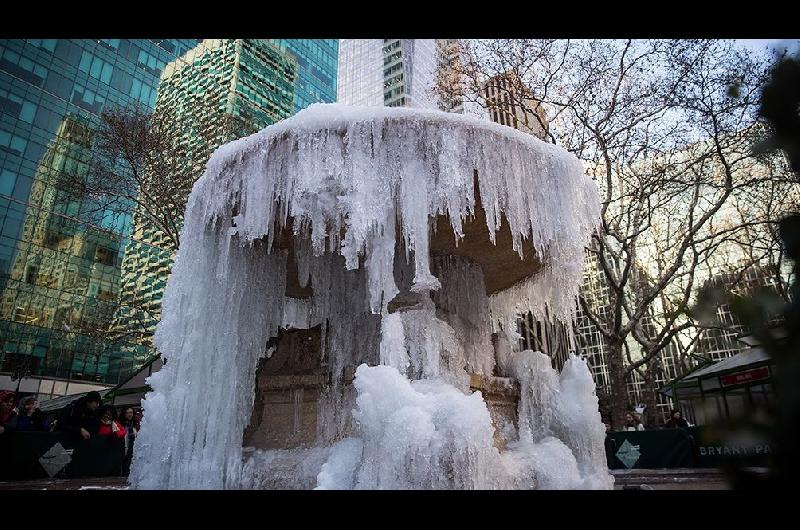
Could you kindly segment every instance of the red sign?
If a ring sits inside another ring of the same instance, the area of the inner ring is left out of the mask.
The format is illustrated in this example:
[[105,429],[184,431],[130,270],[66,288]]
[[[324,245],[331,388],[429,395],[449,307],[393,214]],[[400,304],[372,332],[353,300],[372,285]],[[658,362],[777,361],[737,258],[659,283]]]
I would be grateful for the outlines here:
[[741,384],[753,381],[763,380],[769,378],[769,370],[767,366],[733,374],[722,376],[720,376],[721,387],[729,386]]

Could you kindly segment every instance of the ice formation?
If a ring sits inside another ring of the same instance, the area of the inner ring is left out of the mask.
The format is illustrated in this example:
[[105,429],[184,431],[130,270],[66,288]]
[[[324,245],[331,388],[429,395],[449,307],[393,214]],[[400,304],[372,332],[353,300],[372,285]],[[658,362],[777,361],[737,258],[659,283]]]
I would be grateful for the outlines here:
[[[354,381],[358,395],[354,418],[358,425],[357,436],[338,443],[317,476],[317,489],[508,489],[515,488],[558,489],[610,489],[614,484],[606,466],[604,446],[605,432],[599,415],[593,382],[585,362],[575,357],[570,359],[559,377],[544,354],[528,350],[519,353],[527,365],[520,377],[523,395],[534,396],[532,400],[544,399],[553,407],[548,415],[537,414],[540,409],[520,408],[520,438],[502,453],[493,445],[493,429],[486,405],[479,392],[466,394],[437,378],[410,381],[390,366],[359,367]],[[537,424],[534,430],[524,426]]]
[[[136,445],[130,481],[135,488],[250,488],[257,487],[402,488],[609,487],[602,449],[603,435],[592,381],[584,362],[572,358],[559,376],[536,352],[518,352],[502,362],[520,381],[519,436],[502,454],[493,444],[494,431],[487,406],[479,392],[470,393],[469,373],[491,376],[496,367],[491,331],[509,328],[522,310],[569,320],[582,274],[583,250],[600,214],[597,193],[575,156],[521,132],[466,116],[400,108],[363,108],[321,104],[217,150],[189,197],[179,251],[164,297],[155,343],[168,362],[148,380],[153,390],[146,396],[144,425]],[[322,329],[320,361],[331,381],[322,394],[315,447],[244,453],[242,436],[253,409],[255,372],[260,360],[275,351],[266,345],[285,328]],[[482,269],[464,256],[431,255],[432,219],[445,214],[457,242],[464,236],[464,224],[482,206],[491,242],[503,223],[510,228],[513,249],[522,257],[525,242],[531,243],[542,270],[504,290],[487,296]],[[288,269],[295,269],[299,287],[311,286],[312,296],[302,299],[286,296]],[[358,365],[351,385],[343,374]]]

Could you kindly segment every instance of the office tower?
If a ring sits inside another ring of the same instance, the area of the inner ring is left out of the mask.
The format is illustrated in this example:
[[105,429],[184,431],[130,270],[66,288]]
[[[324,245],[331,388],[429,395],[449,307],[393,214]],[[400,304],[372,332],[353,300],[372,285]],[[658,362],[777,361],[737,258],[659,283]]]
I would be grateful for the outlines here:
[[435,76],[435,82],[438,89],[437,102],[439,109],[443,111],[463,114],[465,109],[465,102],[463,96],[457,88],[461,85],[462,58],[461,39],[437,39],[438,63]]
[[[715,361],[731,357],[750,347],[737,339],[752,332],[742,323],[727,298],[720,301],[714,308],[716,322],[714,327],[702,330],[695,349],[696,354],[709,360]],[[703,282],[703,289],[714,289],[725,295],[756,296],[759,291],[769,293],[777,297],[782,287],[777,279],[783,276],[774,266],[757,264],[746,266],[734,265],[716,272]]]
[[0,387],[47,397],[83,391],[114,383],[132,366],[124,359],[115,359],[108,342],[107,316],[117,297],[121,255],[130,230],[130,219],[122,212],[96,212],[91,206],[92,199],[81,195],[77,189],[64,189],[62,176],[84,172],[91,153],[92,132],[104,110],[115,106],[153,108],[160,71],[178,53],[183,53],[197,43],[191,40],[59,39],[17,39],[0,41],[0,292]]
[[439,52],[436,39],[342,39],[339,46],[339,63],[338,102],[350,105],[383,106],[402,106],[426,108],[438,108],[433,92],[435,81],[436,69],[439,63]]
[[338,39],[272,39],[273,43],[295,60],[298,73],[295,86],[294,112],[298,112],[314,103],[331,103],[336,101],[337,89],[337,71],[339,43]]
[[[30,191],[20,238],[27,243],[17,249],[0,305],[0,317],[4,323],[5,339],[18,339],[26,335],[35,344],[24,368],[33,374],[40,370],[54,376],[80,379],[97,372],[107,372],[108,356],[101,355],[105,335],[117,296],[119,273],[115,260],[120,251],[121,237],[118,233],[100,228],[102,220],[85,212],[85,197],[70,190],[67,182],[75,175],[85,174],[88,167],[92,137],[91,125],[79,116],[67,115],[41,160]],[[16,343],[6,343],[8,353],[23,354],[11,350]]]
[[[214,148],[292,115],[295,107],[295,82],[297,78],[297,62],[277,46],[263,39],[207,39],[181,57],[173,61],[164,68],[158,89],[156,111],[167,113],[178,126],[174,139],[175,150],[186,153],[185,162],[199,179]],[[167,235],[150,221],[140,210],[134,217],[133,237],[137,242],[127,246],[123,260],[120,294],[120,309],[116,317],[117,330],[130,332],[144,328],[137,341],[148,345],[160,317],[161,299],[177,250]],[[179,205],[177,215],[182,211],[183,205]]]
[[535,100],[530,89],[526,86],[519,77],[512,73],[493,76],[482,84],[482,95],[489,118],[494,122],[509,126],[535,136],[541,139],[546,138],[548,123],[544,110],[539,102]]

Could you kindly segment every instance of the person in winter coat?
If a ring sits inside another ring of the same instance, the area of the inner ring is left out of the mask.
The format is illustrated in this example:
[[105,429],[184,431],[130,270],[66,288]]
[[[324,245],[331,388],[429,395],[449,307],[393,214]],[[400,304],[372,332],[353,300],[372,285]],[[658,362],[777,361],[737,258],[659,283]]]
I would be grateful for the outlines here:
[[101,403],[101,397],[98,392],[93,391],[67,406],[62,412],[57,422],[56,426],[57,430],[67,433],[78,439],[87,440],[97,433],[100,425],[97,410]]
[[124,407],[117,421],[126,429],[125,448],[125,457],[123,461],[123,475],[127,475],[129,474],[133,451],[134,442],[139,429],[139,425],[137,421],[133,407]]
[[32,432],[49,432],[49,426],[44,415],[38,408],[38,402],[35,397],[30,396],[25,398],[21,401],[15,427],[17,431]]
[[15,396],[14,392],[8,391],[0,391],[0,435],[14,430],[16,422],[17,413],[15,409]]
[[100,423],[96,436],[106,437],[111,441],[116,443],[125,444],[126,430],[115,418],[116,414],[115,408],[109,405],[104,405],[97,410]]
[[668,428],[688,428],[689,424],[682,416],[681,410],[676,409],[671,412],[670,419],[666,422],[665,427]]
[[122,470],[125,453],[126,429],[116,419],[116,410],[111,405],[105,405],[98,408],[99,425],[96,436],[93,438],[91,446],[96,456],[95,462],[99,465],[96,469],[98,476],[119,476]]
[[634,413],[628,412],[625,418],[625,423],[622,431],[641,431],[645,430],[644,427]]

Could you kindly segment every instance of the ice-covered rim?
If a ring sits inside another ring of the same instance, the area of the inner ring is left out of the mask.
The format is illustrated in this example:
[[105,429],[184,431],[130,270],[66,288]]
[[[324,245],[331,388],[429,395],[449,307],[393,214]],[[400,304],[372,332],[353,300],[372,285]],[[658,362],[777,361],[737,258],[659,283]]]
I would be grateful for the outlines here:
[[339,104],[315,103],[291,117],[280,121],[246,137],[233,141],[218,148],[211,157],[219,164],[223,165],[232,159],[252,154],[252,150],[262,145],[263,141],[269,138],[277,138],[290,131],[308,133],[334,129],[339,130],[346,128],[355,123],[378,123],[390,121],[399,122],[422,118],[427,122],[445,124],[473,128],[479,128],[505,138],[536,146],[537,150],[551,148],[553,156],[562,156],[566,151],[531,134],[520,131],[511,127],[469,115],[421,108],[351,106]]
[[223,145],[212,156],[203,177],[196,184],[188,201],[184,242],[200,226],[231,227],[227,235],[246,243],[265,237],[270,249],[278,233],[293,218],[295,232],[311,239],[313,255],[331,252],[343,254],[349,269],[359,268],[359,258],[366,258],[366,267],[375,288],[371,293],[373,311],[379,312],[378,299],[391,299],[395,290],[389,269],[395,243],[394,225],[398,219],[406,249],[414,250],[415,290],[437,289],[439,283],[429,270],[430,219],[445,213],[458,240],[463,237],[463,222],[476,211],[475,174],[491,242],[505,218],[510,226],[513,250],[522,253],[522,241],[529,238],[544,267],[534,276],[537,287],[513,286],[513,308],[503,292],[492,296],[503,312],[519,309],[541,311],[548,305],[551,313],[566,320],[574,310],[578,286],[582,278],[583,251],[599,218],[599,199],[594,182],[585,176],[581,162],[566,150],[509,127],[468,116],[425,109],[347,106],[338,104],[316,104],[251,136]]

